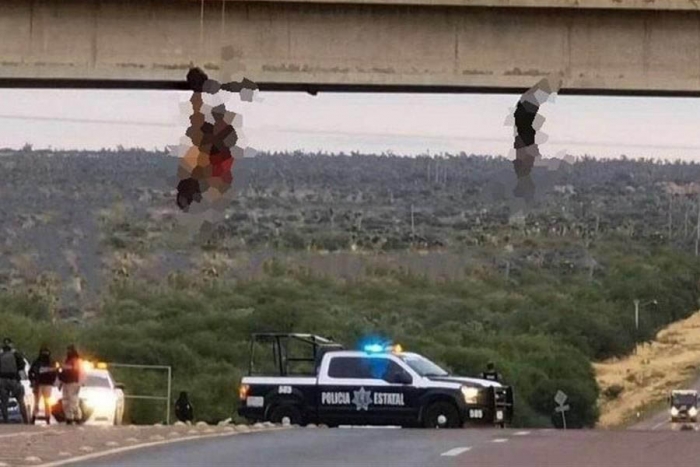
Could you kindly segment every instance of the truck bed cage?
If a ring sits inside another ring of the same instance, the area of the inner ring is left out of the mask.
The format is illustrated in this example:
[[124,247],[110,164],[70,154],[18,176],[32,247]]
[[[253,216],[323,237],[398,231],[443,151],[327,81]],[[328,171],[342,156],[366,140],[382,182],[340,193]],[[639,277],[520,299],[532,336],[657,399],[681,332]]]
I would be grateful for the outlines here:
[[[330,339],[315,335],[306,333],[251,333],[250,350],[250,356],[248,374],[253,376],[254,368],[253,364],[255,348],[255,343],[265,343],[270,342],[272,345],[273,357],[276,363],[279,376],[287,376],[289,371],[288,364],[291,362],[305,362],[314,363],[317,368],[321,356],[328,350],[338,350],[343,349],[342,345],[334,342]],[[312,347],[312,357],[297,357],[288,355],[288,343],[290,340],[297,341]]]

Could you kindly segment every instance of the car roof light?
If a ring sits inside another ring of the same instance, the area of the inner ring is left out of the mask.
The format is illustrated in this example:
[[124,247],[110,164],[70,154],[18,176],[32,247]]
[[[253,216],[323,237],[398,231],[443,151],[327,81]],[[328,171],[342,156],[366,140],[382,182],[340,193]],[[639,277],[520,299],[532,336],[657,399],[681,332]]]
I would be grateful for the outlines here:
[[380,344],[368,344],[363,347],[363,348],[365,352],[370,353],[380,353],[384,351],[384,347]]

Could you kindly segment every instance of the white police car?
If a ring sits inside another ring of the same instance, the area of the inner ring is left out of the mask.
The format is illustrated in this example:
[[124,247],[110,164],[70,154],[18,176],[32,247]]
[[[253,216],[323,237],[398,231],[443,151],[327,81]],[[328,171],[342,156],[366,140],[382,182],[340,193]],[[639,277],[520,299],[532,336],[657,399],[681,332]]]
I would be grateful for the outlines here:
[[[82,361],[83,379],[79,394],[80,405],[82,416],[82,423],[89,425],[121,425],[123,420],[125,401],[123,386],[115,382],[105,363],[94,363],[86,361]],[[60,422],[65,420],[62,397],[60,396],[52,409],[54,417]]]
[[[455,428],[467,425],[505,426],[511,422],[513,414],[513,390],[496,382],[481,379],[453,376],[426,358],[415,353],[405,352],[399,346],[369,345],[358,351],[342,350],[341,346],[321,337],[308,334],[254,334],[251,344],[251,359],[249,375],[241,379],[238,414],[252,421],[270,421],[278,423],[286,420],[293,424],[324,423],[330,426],[347,425],[390,425]],[[256,375],[253,363],[254,349],[262,342],[271,342],[278,370],[276,375],[266,374]],[[289,340],[306,343],[313,348],[310,356],[300,357],[288,354]],[[303,371],[294,370],[292,366],[307,363]]]

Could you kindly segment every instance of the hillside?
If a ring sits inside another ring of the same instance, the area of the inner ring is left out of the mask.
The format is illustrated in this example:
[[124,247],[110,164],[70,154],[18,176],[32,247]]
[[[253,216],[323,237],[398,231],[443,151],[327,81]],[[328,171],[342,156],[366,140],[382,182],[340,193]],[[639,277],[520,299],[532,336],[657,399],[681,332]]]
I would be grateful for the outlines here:
[[634,354],[621,358],[614,358],[594,365],[597,380],[602,392],[599,402],[601,414],[599,421],[601,427],[616,427],[634,419],[637,413],[666,400],[671,390],[684,388],[697,377],[700,358],[700,311],[685,319],[674,323],[660,331],[652,342],[639,346]]
[[[530,426],[551,425],[552,395],[561,388],[571,396],[570,426],[592,426],[596,421],[598,391],[591,362],[628,353],[638,341],[651,339],[660,327],[687,316],[697,306],[700,265],[694,256],[698,207],[695,195],[669,195],[670,182],[683,186],[700,177],[700,165],[586,159],[555,171],[539,170],[534,177],[538,192],[536,205],[524,207],[510,196],[514,177],[511,163],[504,159],[464,155],[438,158],[407,158],[367,155],[269,154],[237,162],[234,173],[237,197],[210,236],[196,236],[188,216],[175,208],[173,177],[177,161],[164,154],[141,151],[62,153],[4,151],[0,164],[6,181],[2,186],[3,253],[0,257],[0,311],[7,329],[24,349],[35,349],[43,338],[56,347],[74,338],[88,353],[109,361],[173,364],[176,390],[190,390],[201,417],[226,418],[236,402],[233,388],[246,363],[246,337],[253,330],[298,330],[330,335],[352,346],[365,333],[388,335],[460,373],[477,374],[491,358],[517,390],[517,423]],[[658,299],[658,309],[643,315],[639,334],[632,331],[634,299]],[[120,376],[136,391],[154,391],[157,380],[126,373]],[[135,420],[149,420],[159,415],[154,407],[142,403],[131,410]]]

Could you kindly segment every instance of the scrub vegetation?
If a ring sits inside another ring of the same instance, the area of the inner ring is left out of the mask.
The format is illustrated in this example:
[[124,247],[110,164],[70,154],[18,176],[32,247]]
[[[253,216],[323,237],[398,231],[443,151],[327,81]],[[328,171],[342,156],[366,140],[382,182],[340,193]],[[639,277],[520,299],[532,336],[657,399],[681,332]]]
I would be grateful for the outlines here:
[[615,427],[639,420],[636,414],[645,415],[648,408],[668,407],[667,399],[672,390],[690,387],[698,377],[700,356],[700,312],[696,312],[688,318],[671,324],[659,332],[652,342],[640,344],[634,353],[622,358],[614,358],[593,364],[599,386],[604,389],[599,401],[600,415],[598,425],[602,427]]
[[[461,375],[478,375],[490,360],[515,389],[517,426],[558,426],[553,397],[559,388],[569,395],[568,427],[589,427],[597,423],[600,388],[591,363],[628,354],[638,342],[649,341],[661,327],[689,316],[698,306],[700,263],[694,253],[698,206],[693,193],[671,194],[700,172],[700,166],[637,161],[583,162],[535,177],[541,200],[524,215],[506,195],[514,177],[509,160],[495,158],[463,157],[405,159],[373,156],[269,155],[242,162],[248,177],[225,221],[208,241],[184,236],[166,179],[174,160],[155,153],[58,154],[51,157],[35,152],[0,160],[12,183],[4,191],[5,242],[1,275],[0,314],[2,329],[30,356],[46,341],[60,358],[67,342],[76,342],[85,355],[109,362],[172,365],[175,393],[189,391],[197,419],[213,421],[233,416],[237,401],[237,384],[247,365],[249,333],[257,331],[300,331],[329,336],[351,348],[365,335],[383,335]],[[127,385],[127,393],[164,395],[167,383],[161,373],[114,369],[115,378]],[[140,423],[162,421],[165,407],[149,400],[127,407],[127,418]],[[658,300],[658,305],[641,307],[639,331],[634,326],[634,300]]]

